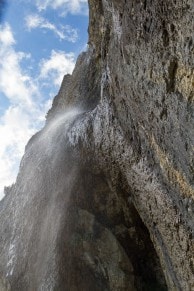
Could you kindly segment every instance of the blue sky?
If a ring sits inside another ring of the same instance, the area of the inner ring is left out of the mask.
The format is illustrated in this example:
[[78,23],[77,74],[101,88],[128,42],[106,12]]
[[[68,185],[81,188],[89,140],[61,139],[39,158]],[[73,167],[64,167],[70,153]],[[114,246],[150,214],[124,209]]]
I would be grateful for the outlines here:
[[72,72],[76,59],[80,52],[86,49],[87,41],[88,37],[87,33],[88,21],[88,7],[87,0],[16,0],[18,1],[9,0],[4,14],[3,21],[0,25],[0,198],[2,198],[4,186],[8,186],[14,182],[17,174],[20,160],[24,152],[24,148],[30,137],[44,125],[45,116],[52,103],[52,99],[57,93],[64,75]]

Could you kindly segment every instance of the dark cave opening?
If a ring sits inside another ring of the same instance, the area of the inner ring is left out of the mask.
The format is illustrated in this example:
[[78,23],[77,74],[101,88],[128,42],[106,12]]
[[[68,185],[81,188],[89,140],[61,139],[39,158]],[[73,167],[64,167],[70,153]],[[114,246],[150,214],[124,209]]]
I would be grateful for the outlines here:
[[[123,186],[127,184],[120,175],[116,189],[110,189],[110,181],[103,173],[95,174],[85,169],[81,174],[84,192],[84,199],[78,202],[80,208],[85,209],[94,214],[96,220],[104,227],[110,230],[122,247],[127,255],[134,269],[134,285],[136,290],[145,291],[168,291],[165,278],[160,262],[160,261],[155,249],[148,229],[142,220],[132,201],[129,201],[129,188]],[[75,193],[78,192],[75,188]]]
[[164,291],[168,290],[167,287],[166,282],[163,271],[161,266],[160,261],[155,249],[148,230],[141,218],[138,212],[131,202],[129,205],[130,218],[133,225],[128,228],[128,232],[124,236],[118,237],[118,239],[125,250],[128,256],[132,263],[134,270],[135,282],[135,286],[137,290],[146,291]]

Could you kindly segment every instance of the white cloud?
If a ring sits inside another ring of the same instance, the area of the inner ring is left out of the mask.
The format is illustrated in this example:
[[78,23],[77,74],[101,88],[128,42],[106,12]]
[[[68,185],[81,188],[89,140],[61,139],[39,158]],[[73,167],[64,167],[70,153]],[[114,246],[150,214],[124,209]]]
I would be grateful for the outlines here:
[[[21,103],[21,107],[18,103],[17,105],[13,105],[8,108],[5,113],[0,120],[0,137],[1,135],[0,144],[0,199],[3,197],[3,191],[4,187],[12,184],[15,180],[18,170],[20,161],[23,154],[25,146],[30,137],[40,128],[43,123],[43,115],[48,109],[48,108],[32,108],[32,112],[29,112]],[[46,107],[50,104],[45,104]]]
[[33,83],[30,77],[23,73],[20,68],[20,64],[21,60],[25,57],[25,54],[17,53],[11,48],[6,47],[6,51],[2,46],[0,49],[0,90],[4,93],[11,103],[21,102],[30,108],[33,104],[31,99],[32,95],[37,93],[37,88]]
[[8,186],[14,182],[18,169],[19,163],[24,151],[25,146],[28,140],[43,124],[45,115],[51,104],[50,100],[44,101],[41,98],[41,82],[44,78],[49,83],[55,85],[55,84],[59,85],[64,73],[69,73],[73,70],[74,62],[74,54],[66,54],[63,52],[52,52],[50,59],[46,60],[42,60],[39,73],[41,77],[36,79],[32,79],[29,73],[24,71],[21,62],[24,58],[29,58],[30,54],[26,54],[16,51],[14,46],[15,42],[11,27],[7,24],[0,27],[0,94],[3,94],[9,101],[9,107],[5,110],[4,114],[0,119],[0,199],[2,198],[4,186]]
[[75,64],[75,57],[73,53],[66,53],[61,51],[57,51],[53,50],[49,59],[45,59],[41,61],[40,65],[41,69],[40,74],[40,78],[47,80],[53,79],[55,85],[59,86],[61,84],[64,74],[71,74],[74,68]]
[[29,58],[29,54],[26,54],[22,52],[15,52],[14,47],[15,41],[10,27],[7,23],[5,26],[0,26],[0,86],[0,90],[9,100],[12,104],[19,103],[23,104],[26,108],[30,108],[33,106],[32,97],[33,96],[38,94],[38,89],[37,87],[29,75],[25,74],[22,70],[20,65],[21,61],[25,58]]
[[0,26],[0,30],[1,32],[0,37],[0,41],[2,45],[6,48],[6,46],[9,46],[14,44],[15,42],[10,26],[7,24],[5,24],[4,28],[1,24]]
[[88,10],[88,1],[86,0],[36,0],[36,4],[39,11],[47,9],[49,7],[53,8],[54,9],[58,9],[60,8],[62,12],[62,14],[72,13],[73,14],[87,14]]
[[30,56],[23,53],[14,51],[14,47],[15,41],[10,26],[7,24],[3,26],[0,26],[0,92],[6,96],[9,101],[10,105],[0,120],[0,170],[0,197],[2,197],[4,186],[13,183],[18,169],[18,165],[26,143],[30,136],[34,133],[36,129],[34,125],[32,116],[38,119],[41,114],[41,109],[36,107],[33,96],[38,96],[38,89],[30,77],[22,71],[20,64],[22,59]]
[[23,153],[25,144],[29,137],[35,132],[31,126],[28,114],[25,112],[24,108],[20,108],[19,106],[10,106],[5,113],[0,122],[0,134],[1,138],[0,143],[0,170],[1,168],[0,177],[0,196],[2,196],[3,189],[5,185],[9,185],[14,182],[18,168],[19,161]]
[[45,29],[49,30],[54,32],[57,37],[62,40],[66,40],[72,42],[76,42],[78,38],[78,34],[77,29],[75,29],[68,25],[63,26],[62,24],[59,28],[55,25],[44,18],[37,14],[30,14],[32,15],[28,15],[25,20],[27,28],[30,30],[38,28]]

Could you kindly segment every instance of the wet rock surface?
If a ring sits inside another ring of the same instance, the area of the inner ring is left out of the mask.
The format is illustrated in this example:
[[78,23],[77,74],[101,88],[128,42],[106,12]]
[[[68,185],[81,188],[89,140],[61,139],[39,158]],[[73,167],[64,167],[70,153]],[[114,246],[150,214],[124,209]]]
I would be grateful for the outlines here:
[[20,171],[15,185],[6,190],[7,194],[0,204],[0,276],[0,288],[7,290],[89,290],[194,290],[194,247],[193,243],[194,223],[194,154],[194,110],[193,95],[194,91],[193,58],[194,49],[193,22],[194,3],[190,0],[142,1],[90,0],[89,49],[78,58],[76,67],[72,75],[65,76],[60,90],[53,102],[53,106],[48,114],[45,128],[30,139],[20,166]]

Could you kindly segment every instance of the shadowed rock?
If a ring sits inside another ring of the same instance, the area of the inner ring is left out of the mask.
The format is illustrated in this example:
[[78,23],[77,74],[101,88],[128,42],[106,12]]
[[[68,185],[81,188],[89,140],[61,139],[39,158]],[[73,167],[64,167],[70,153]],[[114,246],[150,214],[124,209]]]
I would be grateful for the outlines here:
[[59,93],[55,98],[51,109],[48,114],[45,128],[34,136],[29,142],[22,160],[16,184],[12,186],[0,205],[0,238],[0,283],[5,290],[60,290],[100,290],[193,290],[194,260],[193,240],[194,222],[193,155],[194,141],[193,128],[194,124],[193,89],[193,48],[194,44],[192,23],[194,6],[193,1],[142,1],[90,0],[89,49],[79,57],[73,75],[65,76]]

